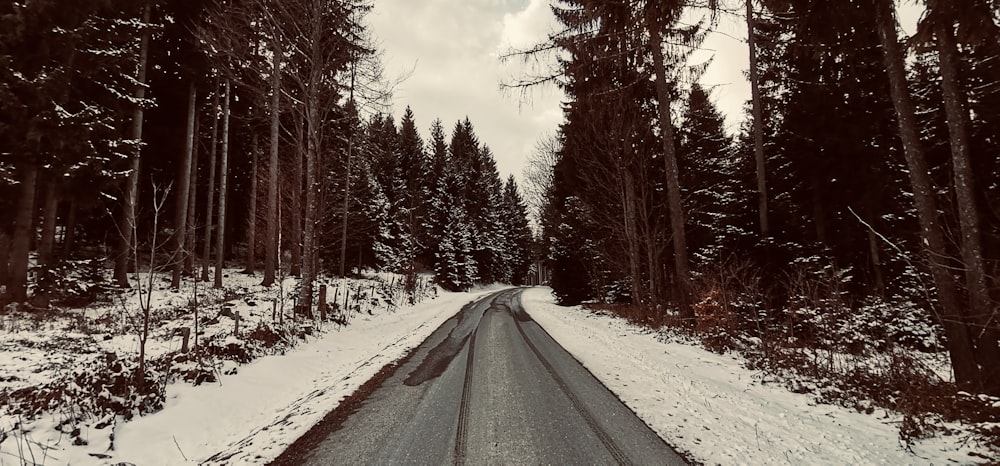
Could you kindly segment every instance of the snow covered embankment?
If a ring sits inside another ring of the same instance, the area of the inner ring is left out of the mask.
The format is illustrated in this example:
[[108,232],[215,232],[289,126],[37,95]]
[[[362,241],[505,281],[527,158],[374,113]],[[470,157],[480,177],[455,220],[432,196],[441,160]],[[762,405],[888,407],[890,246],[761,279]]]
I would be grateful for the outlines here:
[[115,458],[109,462],[126,461],[141,465],[199,463],[216,454],[230,464],[265,464],[272,460],[385,365],[394,361],[418,345],[465,304],[490,291],[479,291],[470,293],[445,293],[439,298],[391,313],[370,316],[360,315],[341,331],[328,333],[295,349],[284,356],[265,357],[241,368],[237,375],[223,378],[219,385],[196,387],[176,383],[168,389],[166,406],[163,411],[134,421],[119,427]]
[[548,287],[525,290],[523,303],[528,313],[558,342],[572,354],[669,444],[693,460],[709,464],[909,464],[958,462],[969,464],[973,459],[959,437],[938,437],[918,442],[909,453],[899,439],[898,426],[899,416],[878,411],[868,415],[837,406],[818,404],[808,395],[792,393],[777,385],[761,385],[761,372],[745,369],[736,356],[716,354],[691,345],[661,341],[656,332],[631,325],[621,319],[592,313],[578,307],[563,307],[555,304]]
[[[203,464],[211,457],[224,458],[227,464],[265,464],[277,457],[287,446],[307,431],[385,365],[398,359],[420,343],[463,305],[492,290],[481,290],[469,293],[443,293],[437,298],[391,312],[355,315],[347,327],[328,331],[299,344],[283,355],[264,356],[246,365],[236,366],[235,374],[221,375],[218,381],[195,386],[185,383],[168,383],[163,410],[115,424],[113,450],[107,451],[107,441],[93,441],[88,445],[75,445],[50,424],[58,423],[58,415],[24,424],[26,431],[16,438],[0,436],[0,463],[25,458],[39,464],[115,464],[158,465]],[[96,433],[81,432],[81,439],[101,435]]]

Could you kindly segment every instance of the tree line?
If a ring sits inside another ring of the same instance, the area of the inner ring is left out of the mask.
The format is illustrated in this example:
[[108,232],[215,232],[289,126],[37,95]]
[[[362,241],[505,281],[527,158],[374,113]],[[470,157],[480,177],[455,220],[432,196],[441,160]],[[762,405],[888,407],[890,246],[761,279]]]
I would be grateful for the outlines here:
[[[671,309],[693,326],[700,318],[694,305],[708,296],[724,263],[745,261],[762,271],[767,290],[759,307],[779,307],[795,298],[789,277],[802,268],[837,282],[838,298],[857,309],[872,301],[920,303],[941,327],[959,388],[1000,394],[1000,357],[998,311],[1000,256],[1000,158],[996,157],[1000,124],[998,4],[991,0],[926,1],[916,34],[902,38],[893,0],[735,2],[560,0],[551,4],[561,28],[544,43],[506,56],[531,62],[541,54],[556,53],[558,66],[509,85],[520,88],[553,81],[566,92],[565,121],[543,158],[552,161],[541,217],[555,295],[565,304],[585,301],[628,302],[661,312]],[[698,83],[707,63],[692,64],[689,57],[722,17],[746,23],[751,34],[746,42],[752,97],[745,107],[744,123],[732,138],[711,98],[713,90]]]
[[502,181],[489,148],[478,140],[470,120],[458,121],[449,136],[439,120],[430,128],[431,140],[423,142],[409,108],[397,125],[386,110],[393,85],[384,75],[364,18],[373,5],[364,0],[153,0],[140,2],[86,0],[69,5],[55,0],[5,2],[0,14],[0,211],[11,213],[0,221],[0,280],[5,290],[1,302],[48,307],[54,300],[66,304],[77,287],[67,285],[90,272],[89,285],[97,284],[106,260],[113,271],[113,285],[128,286],[128,273],[155,262],[177,288],[185,276],[222,285],[224,261],[241,261],[247,274],[261,272],[266,287],[287,275],[301,276],[299,305],[312,306],[314,281],[321,272],[344,276],[370,268],[406,274],[412,286],[417,273],[434,272],[437,282],[449,289],[465,289],[478,282],[522,282],[527,275],[532,241],[523,201],[513,177]]

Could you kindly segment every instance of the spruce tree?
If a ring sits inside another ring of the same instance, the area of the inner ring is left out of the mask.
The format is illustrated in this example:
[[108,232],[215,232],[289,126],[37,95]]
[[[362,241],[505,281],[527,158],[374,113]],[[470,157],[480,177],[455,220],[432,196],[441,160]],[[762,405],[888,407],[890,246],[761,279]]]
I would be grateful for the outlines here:
[[731,141],[724,128],[724,118],[712,102],[707,91],[697,84],[691,87],[680,133],[679,166],[682,175],[681,183],[684,188],[684,208],[688,213],[686,229],[689,235],[689,245],[696,262],[703,264],[724,259],[725,250],[731,251],[738,237],[743,234],[734,220],[734,202],[737,195],[737,187],[734,181],[738,178]]
[[512,174],[507,180],[504,189],[501,207],[502,217],[502,233],[504,251],[504,260],[509,263],[509,283],[516,285],[526,284],[528,275],[533,259],[533,239],[527,216],[527,208],[520,194],[515,178]]
[[403,187],[401,204],[405,225],[405,235],[402,246],[405,253],[404,271],[407,276],[407,285],[411,290],[414,285],[418,264],[427,247],[428,242],[423,220],[428,213],[426,204],[430,191],[427,184],[429,177],[429,161],[424,149],[424,144],[417,130],[412,111],[408,106],[401,120],[398,139],[399,161]]

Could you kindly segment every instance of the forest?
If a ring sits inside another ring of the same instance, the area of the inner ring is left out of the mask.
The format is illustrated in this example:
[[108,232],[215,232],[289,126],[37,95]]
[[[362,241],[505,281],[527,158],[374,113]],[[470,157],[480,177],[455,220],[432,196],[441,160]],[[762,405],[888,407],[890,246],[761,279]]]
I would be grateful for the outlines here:
[[[720,2],[561,0],[551,4],[560,27],[547,41],[506,54],[505,60],[534,65],[533,71],[505,84],[514,91],[555,83],[566,93],[565,119],[556,136],[540,145],[527,170],[540,216],[553,292],[563,304],[590,303],[654,328],[669,324],[692,329],[706,345],[720,351],[737,350],[774,371],[808,372],[836,386],[835,391],[865,392],[884,406],[901,409],[900,394],[927,401],[951,390],[1000,395],[998,300],[1000,296],[1000,156],[1000,81],[997,2],[986,0],[924,1],[917,31],[908,37],[897,24],[897,3],[890,0]],[[717,90],[699,83],[707,64],[688,59],[722,19],[742,22],[751,33],[745,44],[752,95],[744,107],[743,124],[732,137],[711,95]],[[880,369],[873,356],[943,351],[950,356],[953,386],[910,358],[893,358]],[[839,355],[856,355],[867,362],[845,364]]]
[[474,283],[523,283],[527,279],[532,239],[516,180],[500,178],[490,148],[479,141],[469,119],[456,122],[449,136],[441,120],[434,121],[428,142],[423,141],[409,108],[397,123],[387,112],[393,83],[384,74],[362,18],[373,6],[364,1],[226,2],[155,1],[149,2],[84,1],[67,6],[57,1],[12,2],[3,7],[0,58],[3,62],[0,185],[3,218],[0,233],[0,282],[5,285],[2,304],[21,303],[40,308],[87,298],[68,282],[110,264],[114,282],[96,286],[128,286],[127,273],[152,266],[171,271],[174,289],[183,277],[198,276],[220,288],[224,262],[239,261],[250,275],[260,270],[265,287],[283,273],[302,278],[300,304],[309,308],[316,292],[311,285],[319,272],[342,276],[372,269],[406,274],[411,289],[418,273],[433,272],[437,283],[449,290],[467,289]]
[[[410,107],[399,117],[388,112],[399,77],[387,76],[365,17],[376,7],[371,0],[17,0],[0,4],[0,258],[0,316],[40,320],[113,299],[137,288],[144,318],[119,329],[141,337],[135,384],[146,384],[145,351],[152,293],[193,294],[176,312],[193,310],[197,343],[199,285],[217,289],[217,304],[233,298],[222,283],[235,269],[279,297],[286,277],[296,277],[293,317],[326,311],[325,282],[377,272],[398,277],[411,305],[427,292],[421,277],[450,292],[491,284],[547,284],[559,304],[617,315],[654,331],[669,327],[715,352],[741,354],[748,367],[788,384],[791,390],[871,414],[875,406],[904,413],[899,435],[904,442],[932,435],[952,420],[980,422],[994,448],[1000,448],[1000,276],[1000,0],[918,0],[922,14],[914,32],[902,31],[895,0],[551,0],[557,27],[546,40],[499,57],[532,70],[500,85],[513,94],[552,84],[564,93],[562,125],[532,153],[520,187],[514,175],[503,180],[486,140],[481,142],[470,119],[418,128]],[[714,99],[719,89],[700,81],[709,63],[691,59],[722,20],[745,24],[750,92],[739,128],[729,128]],[[214,318],[219,343],[231,332]],[[929,363],[938,355],[945,363],[944,376]],[[155,271],[170,285],[153,285]]]

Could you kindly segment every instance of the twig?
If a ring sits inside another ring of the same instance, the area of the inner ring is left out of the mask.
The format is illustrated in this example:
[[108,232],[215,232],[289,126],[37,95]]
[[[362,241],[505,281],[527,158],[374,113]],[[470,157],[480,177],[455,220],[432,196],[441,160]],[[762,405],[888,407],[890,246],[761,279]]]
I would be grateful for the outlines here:
[[754,429],[755,427],[755,433],[757,446],[759,451],[761,450],[760,443],[759,435],[758,424],[755,423]]
[[175,435],[172,435],[173,440],[178,449],[182,456],[185,461],[188,461],[188,459],[181,448],[178,443]]

